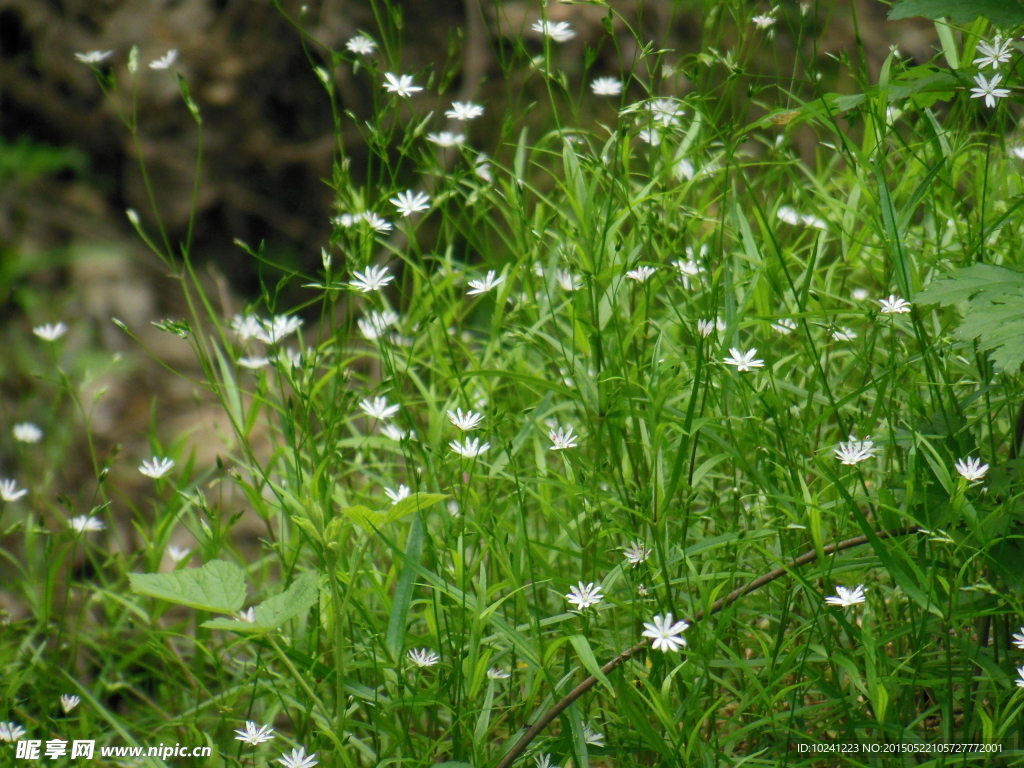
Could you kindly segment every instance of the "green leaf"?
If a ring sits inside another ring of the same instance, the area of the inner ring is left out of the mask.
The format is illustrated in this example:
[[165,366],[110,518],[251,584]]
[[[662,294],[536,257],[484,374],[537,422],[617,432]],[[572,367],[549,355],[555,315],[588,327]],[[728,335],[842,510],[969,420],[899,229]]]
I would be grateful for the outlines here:
[[424,529],[420,518],[416,517],[413,521],[405,547],[405,564],[394,596],[386,634],[386,646],[396,661],[403,651],[409,609],[411,604],[416,572],[422,552],[424,540]]
[[1024,361],[1024,274],[1004,267],[984,264],[975,264],[969,267],[956,270],[935,280],[915,297],[914,303],[948,306],[965,301],[969,302],[967,314],[955,334],[961,340],[976,340],[981,349],[993,352],[993,362],[998,371],[1014,372]]
[[585,668],[599,681],[606,686],[613,697],[616,695],[615,690],[610,681],[602,670],[600,665],[586,637],[580,634],[575,634],[568,637],[576,651]]
[[342,513],[360,525],[369,533],[373,533],[386,525],[397,521],[447,498],[447,494],[439,494],[418,492],[410,495],[394,504],[390,507],[380,512],[374,511],[363,505],[357,505],[342,509]]
[[210,612],[233,613],[239,610],[245,601],[246,589],[243,571],[235,564],[220,560],[214,560],[197,569],[188,569],[162,574],[128,574],[132,591],[171,602]]
[[931,19],[947,17],[958,23],[969,23],[979,16],[983,16],[996,25],[1004,28],[1011,27],[1024,23],[1024,7],[1016,0],[902,0],[893,5],[888,15],[889,20],[896,20],[921,16]]
[[307,571],[300,575],[287,590],[267,600],[255,607],[255,621],[251,623],[241,620],[221,618],[211,620],[203,623],[204,628],[222,629],[251,634],[263,634],[278,628],[291,619],[304,613],[318,600],[318,574],[314,571]]

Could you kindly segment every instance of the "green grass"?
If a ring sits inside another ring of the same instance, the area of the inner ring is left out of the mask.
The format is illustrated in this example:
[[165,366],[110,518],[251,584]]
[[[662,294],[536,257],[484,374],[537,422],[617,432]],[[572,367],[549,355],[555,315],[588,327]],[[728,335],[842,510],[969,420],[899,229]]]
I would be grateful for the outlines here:
[[[1021,264],[1021,161],[1006,151],[1019,110],[1017,92],[988,109],[970,95],[975,44],[993,36],[982,21],[956,35],[960,68],[921,69],[890,55],[878,84],[845,59],[825,81],[856,82],[863,99],[827,95],[812,61],[761,61],[769,33],[749,23],[759,10],[728,3],[708,9],[702,51],[678,56],[639,36],[639,60],[622,62],[623,96],[592,96],[589,75],[562,71],[559,44],[548,38],[535,59],[528,28],[499,53],[511,83],[505,102],[485,105],[500,134],[482,171],[476,147],[437,148],[425,135],[441,129],[452,92],[410,101],[381,89],[384,72],[400,73],[396,7],[380,7],[382,49],[365,56],[310,47],[316,65],[353,66],[378,94],[375,115],[350,115],[323,69],[338,128],[362,129],[372,156],[365,178],[354,178],[341,148],[333,178],[340,217],[370,210],[394,224],[390,233],[338,222],[320,270],[291,277],[309,297],[300,308],[278,306],[273,284],[246,315],[303,315],[302,328],[271,344],[237,333],[194,273],[189,246],[140,221],[138,231],[181,280],[192,313],[163,327],[186,338],[232,425],[223,467],[196,466],[171,434],[152,453],[177,462],[138,505],[103,478],[116,457],[92,455],[98,479],[66,503],[43,491],[61,471],[37,460],[60,427],[56,414],[41,445],[19,445],[6,470],[33,493],[2,505],[7,588],[30,612],[0,635],[0,717],[23,725],[31,738],[97,738],[102,744],[212,744],[211,766],[267,765],[298,745],[327,766],[494,766],[527,729],[596,669],[598,680],[526,746],[524,765],[611,766],[1013,765],[1024,751],[1018,671],[1024,652],[1010,643],[1024,612],[1020,467],[1010,446],[1023,384],[1019,368],[997,367],[981,341],[952,336],[967,307],[913,303],[921,288],[954,267]],[[89,421],[83,374],[37,338],[21,339],[22,362]],[[691,622],[682,653],[642,648],[606,676],[598,667],[640,642],[645,622],[668,613]],[[128,515],[145,547],[126,550],[107,532],[76,534],[65,521],[90,509],[102,521]],[[490,445],[477,457],[458,456],[449,443],[463,438],[446,414],[458,408],[484,415],[470,436]],[[173,575],[133,577],[158,571],[171,535],[180,525],[198,542]],[[712,612],[716,600],[809,551],[817,557]],[[246,558],[231,533],[243,511],[261,524],[259,557]],[[577,582],[600,584],[604,597],[597,607],[574,613],[565,596]],[[427,191],[429,211],[399,218],[389,199],[408,188]],[[272,743],[253,749],[232,738],[247,719],[276,728]],[[388,265],[393,283],[361,294],[349,283],[370,265]],[[774,27],[803,41],[814,27],[787,5]],[[873,440],[868,460],[842,465],[834,450],[847,440]],[[982,743],[997,751],[970,755],[899,751],[952,743]],[[983,482],[971,484],[953,466],[969,456],[991,465]],[[823,598],[864,584],[866,603],[836,608]],[[383,419],[368,417],[359,404],[380,396],[399,409]],[[127,104],[132,82],[99,72],[112,96]],[[909,313],[883,314],[878,300],[894,294],[912,303]],[[734,348],[764,362],[747,372],[724,362]],[[793,147],[800,131],[820,138],[812,158],[801,158]],[[579,442],[554,451],[549,431],[572,426]],[[468,285],[492,269],[502,282],[475,296]],[[856,745],[844,756],[799,750],[820,743]],[[638,541],[650,556],[633,566],[622,551]],[[434,651],[438,664],[417,668],[411,650]],[[999,69],[1015,89],[1021,54]],[[83,697],[69,716],[58,713],[63,693]],[[392,311],[394,322],[377,334],[368,318]],[[405,485],[414,495],[393,505],[384,491]],[[649,146],[637,132],[660,125],[661,144]],[[253,625],[224,618],[258,605]],[[416,72],[416,83],[435,93],[440,83]],[[859,535],[866,543],[842,549],[828,545]],[[643,282],[627,274],[645,265],[654,272]],[[238,361],[268,357],[256,370]]]

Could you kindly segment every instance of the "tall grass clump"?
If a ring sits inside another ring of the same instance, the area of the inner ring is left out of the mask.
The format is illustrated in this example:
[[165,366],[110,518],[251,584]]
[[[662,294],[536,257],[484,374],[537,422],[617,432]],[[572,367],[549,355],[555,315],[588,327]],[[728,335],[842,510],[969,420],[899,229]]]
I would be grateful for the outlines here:
[[[913,63],[893,48],[873,75],[863,48],[833,59],[778,54],[776,35],[807,52],[829,22],[826,8],[718,3],[705,8],[699,50],[665,50],[635,13],[595,1],[585,11],[606,27],[605,49],[631,35],[635,54],[599,71],[597,49],[576,41],[569,6],[537,6],[518,29],[497,12],[494,47],[468,27],[465,48],[482,45],[507,79],[485,99],[454,72],[402,68],[402,4],[375,4],[380,26],[328,51],[293,20],[336,116],[333,234],[310,273],[284,275],[241,313],[227,313],[193,262],[189,231],[179,243],[159,225],[159,211],[127,214],[139,235],[164,261],[191,310],[158,326],[187,340],[230,424],[219,467],[198,466],[173,438],[154,431],[147,498],[135,503],[104,481],[115,457],[94,455],[95,483],[72,499],[19,491],[41,479],[22,471],[29,444],[11,460],[3,491],[5,566],[30,616],[3,629],[1,715],[15,739],[94,738],[109,744],[210,744],[215,766],[626,766],[1013,765],[1024,753],[1024,597],[1020,441],[1024,349],[1021,148],[1016,143],[1022,50],[1012,32],[979,20],[940,29],[935,61]],[[37,331],[38,363],[57,396],[88,406],[59,354],[60,334]],[[90,62],[134,132],[131,91],[142,72],[133,51],[126,67]],[[352,113],[335,86],[340,68],[374,95],[372,114]],[[231,531],[244,515],[260,521],[259,557],[245,558]],[[109,535],[115,515],[128,515],[144,546],[126,549]],[[170,535],[182,526],[198,543],[159,572]],[[369,154],[357,170],[343,138],[359,130]],[[203,108],[178,79],[201,136]],[[261,265],[272,261],[258,244],[236,243]],[[280,304],[286,284],[306,297],[299,307]],[[77,695],[81,704],[62,714],[60,695]]]

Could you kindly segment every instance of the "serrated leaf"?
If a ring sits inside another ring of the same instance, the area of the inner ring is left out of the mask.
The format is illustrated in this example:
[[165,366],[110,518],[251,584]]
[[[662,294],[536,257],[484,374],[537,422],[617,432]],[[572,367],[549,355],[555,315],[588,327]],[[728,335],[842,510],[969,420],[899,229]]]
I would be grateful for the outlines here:
[[129,574],[130,585],[133,592],[210,612],[233,613],[240,609],[246,598],[246,588],[243,571],[235,564],[220,560],[214,560],[197,569],[187,569],[161,574]]
[[263,634],[276,629],[292,619],[306,612],[318,600],[318,574],[313,571],[307,571],[299,576],[288,589],[255,607],[255,621],[251,623],[241,620],[221,618],[211,620],[203,623],[204,628],[221,629],[251,634]]
[[896,20],[921,16],[931,19],[947,17],[958,23],[969,23],[979,16],[983,16],[996,25],[1002,27],[1014,27],[1024,22],[1024,6],[1015,0],[902,0],[893,5],[888,15],[889,20]]

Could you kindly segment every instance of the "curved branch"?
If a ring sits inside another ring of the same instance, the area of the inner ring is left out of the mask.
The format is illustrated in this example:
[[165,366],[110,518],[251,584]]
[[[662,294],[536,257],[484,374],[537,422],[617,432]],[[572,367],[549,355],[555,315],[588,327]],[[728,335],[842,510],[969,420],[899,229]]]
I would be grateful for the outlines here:
[[[593,675],[586,678],[532,725],[494,768],[509,768],[528,746],[556,717],[597,683],[597,678]],[[785,575],[792,569],[812,562],[818,558],[817,550],[811,550],[784,565],[757,578],[716,601],[706,613],[701,609],[693,617],[693,622],[699,621],[707,615],[715,614],[736,600]],[[648,640],[645,638],[601,667],[601,672],[606,675],[648,647]],[[823,547],[823,554],[827,555],[869,542],[868,536],[862,535]],[[880,531],[875,534],[879,539],[899,537],[917,533],[920,529],[917,525],[892,531]]]

